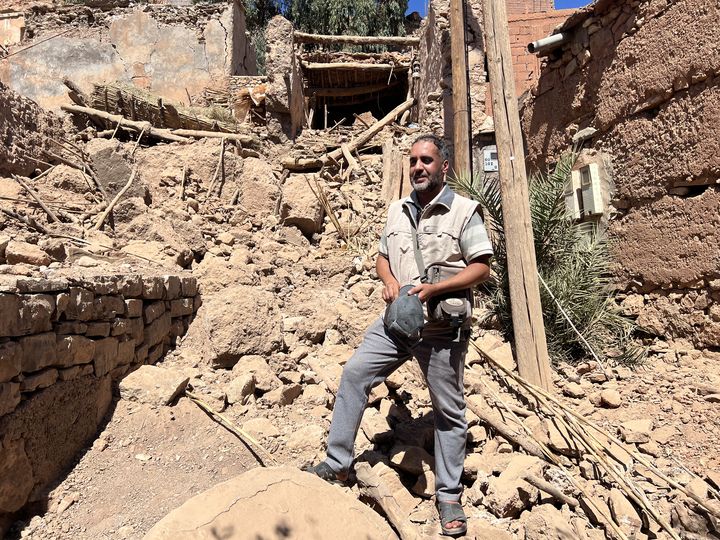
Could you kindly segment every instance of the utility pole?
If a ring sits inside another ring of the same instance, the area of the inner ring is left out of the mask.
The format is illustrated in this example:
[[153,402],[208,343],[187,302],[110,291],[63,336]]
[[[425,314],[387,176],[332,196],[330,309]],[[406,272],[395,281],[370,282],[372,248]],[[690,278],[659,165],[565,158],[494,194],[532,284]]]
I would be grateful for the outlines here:
[[548,391],[551,385],[551,372],[540,298],[538,276],[531,221],[524,150],[515,88],[505,0],[483,0],[483,9],[486,49],[488,61],[499,168],[508,271],[515,349],[520,377]]
[[467,82],[467,69],[464,4],[464,0],[450,0],[450,24],[452,72],[453,106],[453,138],[454,150],[453,167],[456,175],[461,173],[472,174],[472,166],[469,136],[470,131],[469,112],[469,96]]

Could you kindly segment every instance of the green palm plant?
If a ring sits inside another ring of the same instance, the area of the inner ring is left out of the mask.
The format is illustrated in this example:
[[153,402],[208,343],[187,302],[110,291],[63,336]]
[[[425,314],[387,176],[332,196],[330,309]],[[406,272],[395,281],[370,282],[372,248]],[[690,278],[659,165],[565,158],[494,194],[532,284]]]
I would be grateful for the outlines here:
[[[628,365],[638,364],[645,359],[646,349],[635,344],[635,334],[639,330],[634,321],[621,314],[613,298],[610,281],[608,242],[604,234],[593,224],[576,222],[566,210],[564,192],[577,156],[574,151],[563,155],[553,170],[546,174],[535,174],[529,180],[529,199],[538,272],[541,280],[540,292],[549,353],[553,361],[576,362],[592,354],[572,326],[581,333],[592,350],[600,357]],[[492,265],[492,279],[484,285],[488,296],[487,318],[497,319],[507,339],[512,339],[512,324],[502,207],[499,181],[494,179],[484,182],[481,176],[471,177],[461,175],[448,181],[454,189],[466,193],[483,207],[495,254]]]

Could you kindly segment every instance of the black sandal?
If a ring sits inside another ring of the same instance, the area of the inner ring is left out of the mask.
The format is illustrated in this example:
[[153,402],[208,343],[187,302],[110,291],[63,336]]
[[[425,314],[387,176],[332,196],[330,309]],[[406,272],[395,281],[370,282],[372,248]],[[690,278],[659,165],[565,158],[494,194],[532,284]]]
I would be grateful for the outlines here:
[[[458,502],[443,502],[439,501],[437,504],[437,508],[439,513],[442,532],[443,535],[450,536],[459,536],[464,535],[467,531],[467,520],[462,505]],[[463,523],[458,527],[448,528],[447,524],[454,521],[459,521]]]
[[338,475],[327,463],[323,461],[313,466],[309,466],[303,469],[303,471],[313,474],[326,481],[332,484],[339,485],[345,485],[347,479],[340,479]]

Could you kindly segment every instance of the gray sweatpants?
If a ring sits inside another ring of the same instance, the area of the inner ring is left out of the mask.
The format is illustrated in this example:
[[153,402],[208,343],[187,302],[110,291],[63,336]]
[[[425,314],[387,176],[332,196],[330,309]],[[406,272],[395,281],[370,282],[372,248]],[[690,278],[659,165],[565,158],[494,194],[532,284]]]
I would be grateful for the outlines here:
[[463,390],[463,370],[468,341],[453,342],[447,339],[422,339],[413,345],[388,333],[381,319],[377,319],[367,331],[361,344],[344,368],[335,403],[329,435],[326,463],[336,472],[344,472],[350,469],[354,455],[354,443],[371,388],[383,381],[396,369],[411,357],[417,358],[428,385],[433,407],[435,426],[434,446],[437,501],[459,501],[462,492],[461,477],[464,464],[467,426]]

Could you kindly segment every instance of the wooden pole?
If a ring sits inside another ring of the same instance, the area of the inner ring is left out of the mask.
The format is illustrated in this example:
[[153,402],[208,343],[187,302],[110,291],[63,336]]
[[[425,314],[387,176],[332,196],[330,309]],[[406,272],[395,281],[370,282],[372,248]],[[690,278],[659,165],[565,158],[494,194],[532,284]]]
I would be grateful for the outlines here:
[[465,23],[464,4],[463,0],[451,0],[450,11],[452,71],[453,103],[453,137],[454,149],[453,168],[456,174],[472,174],[472,167],[469,136],[470,130],[468,101],[469,97],[467,83],[467,67],[465,33]]
[[542,312],[529,204],[528,188],[524,157],[524,151],[515,88],[505,3],[492,0],[483,0],[485,36],[491,88],[494,124],[496,133],[507,258],[514,339],[519,375],[533,384],[547,390],[551,388],[551,372]]

